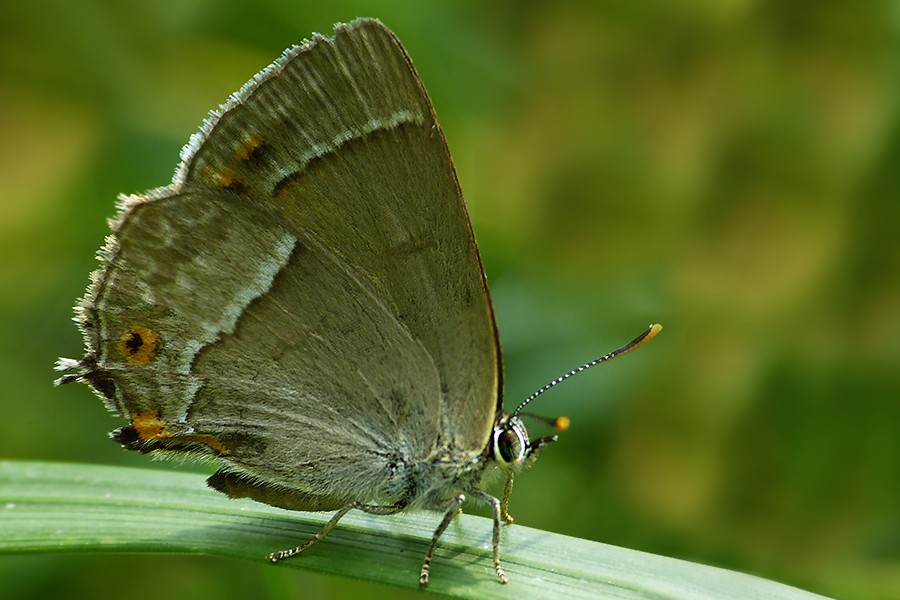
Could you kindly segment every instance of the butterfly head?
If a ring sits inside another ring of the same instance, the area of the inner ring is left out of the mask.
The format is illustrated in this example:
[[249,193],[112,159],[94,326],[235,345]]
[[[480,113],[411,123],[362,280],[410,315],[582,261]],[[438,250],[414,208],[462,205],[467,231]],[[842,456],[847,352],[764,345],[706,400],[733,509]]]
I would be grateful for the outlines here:
[[558,440],[556,435],[529,440],[527,429],[521,419],[516,414],[500,416],[493,430],[491,446],[494,460],[501,466],[514,470],[519,470],[528,466],[536,456],[538,450],[546,444]]

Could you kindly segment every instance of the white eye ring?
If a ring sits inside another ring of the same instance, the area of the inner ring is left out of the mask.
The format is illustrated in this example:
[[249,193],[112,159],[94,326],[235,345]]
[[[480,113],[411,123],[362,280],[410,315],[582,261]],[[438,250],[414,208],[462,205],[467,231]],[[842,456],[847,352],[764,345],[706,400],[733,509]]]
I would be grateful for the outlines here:
[[[495,426],[492,437],[492,451],[495,461],[502,464],[516,464],[520,462],[524,459],[529,443],[528,436],[523,423],[514,417],[507,420],[502,421]],[[509,442],[504,443],[501,438],[508,432],[512,432],[516,439],[513,448],[505,447],[501,447],[501,444],[507,445]],[[508,452],[512,449],[513,453]]]

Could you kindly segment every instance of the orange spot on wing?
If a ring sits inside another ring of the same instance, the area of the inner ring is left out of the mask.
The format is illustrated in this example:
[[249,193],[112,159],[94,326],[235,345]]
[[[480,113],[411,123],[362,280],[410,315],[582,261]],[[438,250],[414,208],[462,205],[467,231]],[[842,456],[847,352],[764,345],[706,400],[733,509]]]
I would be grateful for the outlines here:
[[166,431],[167,425],[157,411],[148,411],[135,415],[132,419],[132,426],[140,439],[146,442],[189,442],[205,445],[220,454],[226,453],[226,448],[221,442],[212,436],[200,435],[172,435]]
[[124,331],[121,335],[117,344],[117,348],[121,355],[132,365],[145,365],[154,359],[158,353],[161,341],[159,334],[153,330],[141,325],[135,325]]
[[242,192],[247,188],[246,183],[242,177],[233,169],[228,167],[223,168],[213,172],[213,180],[212,185],[218,190],[230,189],[238,193]]
[[159,416],[159,413],[155,411],[140,413],[134,416],[132,420],[132,425],[140,438],[145,441],[157,439],[169,436],[165,432],[166,425]]
[[237,150],[236,155],[238,159],[245,162],[251,160],[258,149],[263,146],[264,142],[262,138],[252,133],[241,145]]

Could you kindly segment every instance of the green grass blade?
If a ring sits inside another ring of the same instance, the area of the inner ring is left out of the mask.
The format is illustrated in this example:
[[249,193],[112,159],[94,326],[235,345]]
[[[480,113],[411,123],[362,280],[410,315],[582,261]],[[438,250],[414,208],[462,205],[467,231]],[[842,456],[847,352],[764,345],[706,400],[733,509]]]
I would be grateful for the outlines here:
[[[202,475],[166,471],[76,464],[0,461],[0,553],[125,552],[204,554],[265,563],[269,551],[290,547],[313,536],[330,514],[289,512],[250,501],[231,500],[206,487]],[[511,581],[506,587],[497,582],[491,563],[491,521],[463,514],[441,539],[432,569],[431,591],[461,598],[568,598],[764,599],[807,600],[823,597],[744,574],[536,530],[518,525],[503,528],[502,561]],[[277,568],[297,568],[416,588],[421,561],[440,516],[428,512],[382,517],[352,511],[325,541]]]

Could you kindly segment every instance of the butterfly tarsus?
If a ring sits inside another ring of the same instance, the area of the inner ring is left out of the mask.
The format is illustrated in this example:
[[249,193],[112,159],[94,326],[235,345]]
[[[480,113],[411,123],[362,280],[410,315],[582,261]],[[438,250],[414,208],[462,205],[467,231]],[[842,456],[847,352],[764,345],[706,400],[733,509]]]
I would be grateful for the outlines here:
[[367,513],[381,515],[387,515],[394,514],[403,510],[407,507],[407,502],[401,502],[391,505],[375,505],[354,501],[338,510],[332,518],[317,532],[313,538],[296,547],[271,553],[268,558],[270,562],[275,563],[279,562],[297,555],[301,553],[314,544],[325,539],[328,534],[337,524],[350,510],[357,509]]
[[438,540],[455,517],[462,512],[461,506],[465,499],[465,494],[458,494],[453,500],[452,504],[445,514],[441,522],[438,526],[434,533],[428,550],[424,558],[419,581],[420,587],[427,587],[429,583],[430,566],[437,544]]
[[[475,493],[475,496],[489,503],[493,509],[493,530],[492,534],[493,560],[496,573],[502,584],[506,584],[509,580],[502,567],[500,561],[500,531],[501,521],[509,519],[511,523],[511,518],[506,511],[503,502],[497,498],[480,490]],[[512,476],[507,481],[507,485],[511,487]]]

